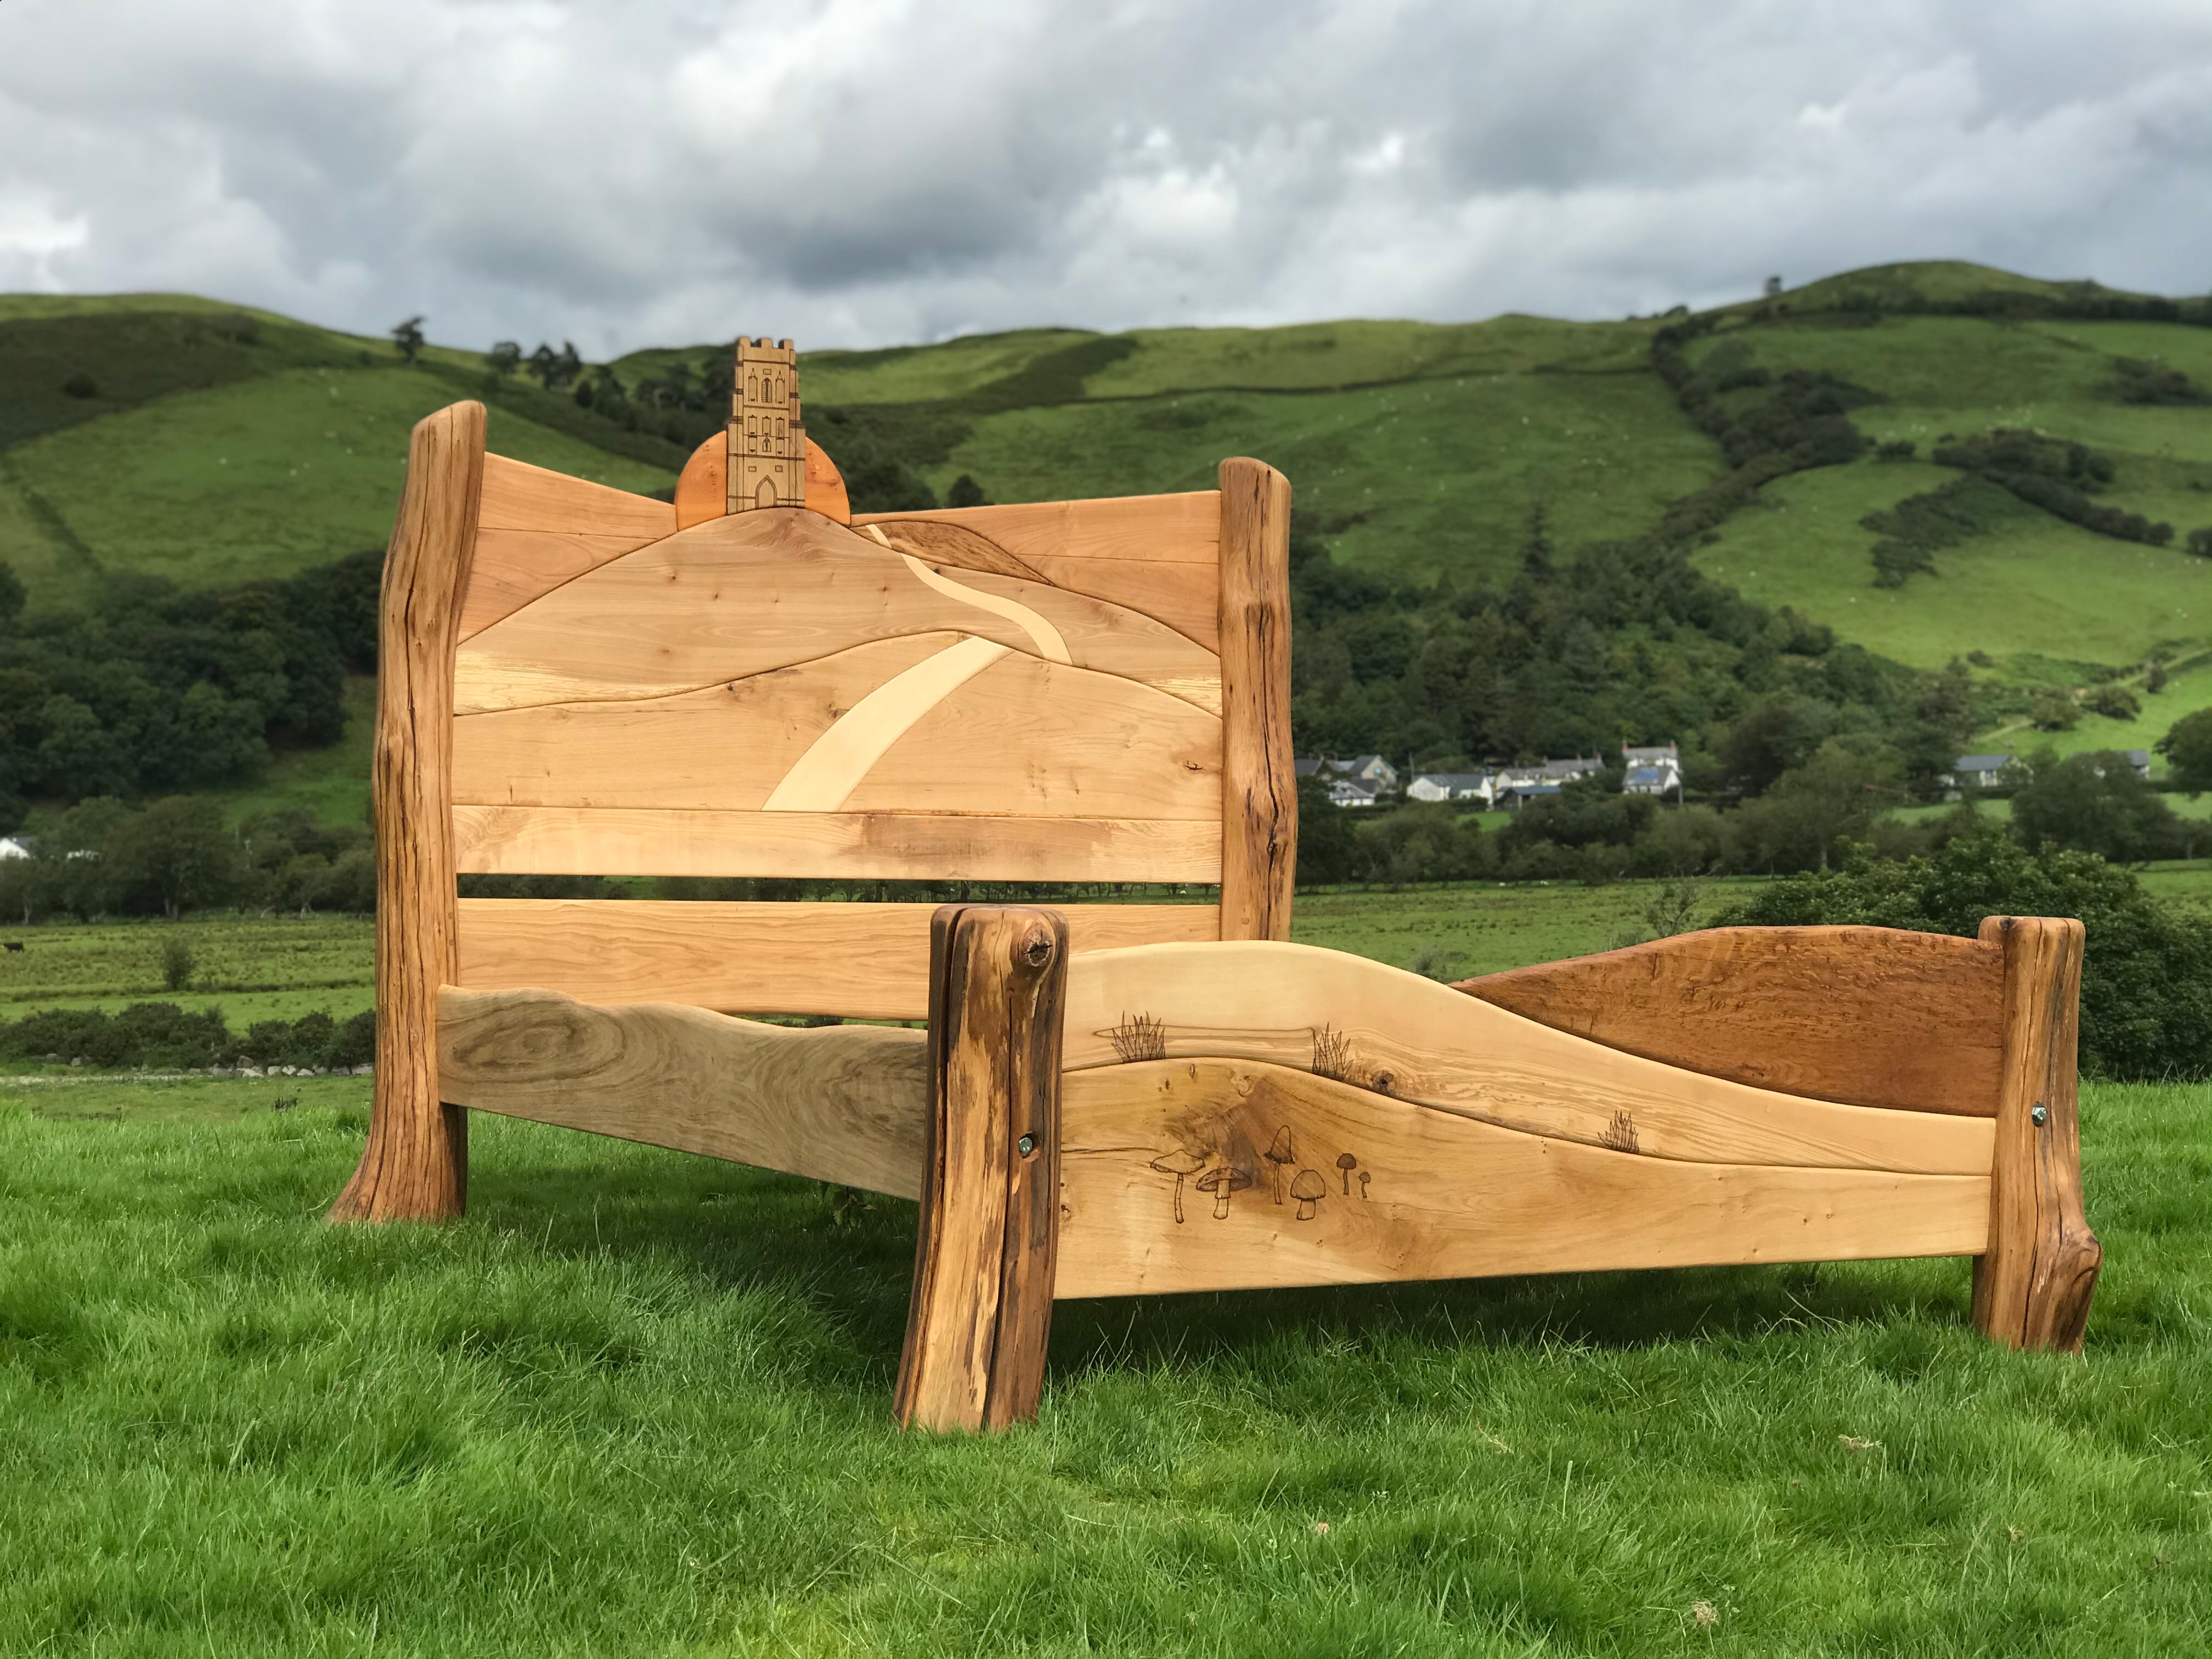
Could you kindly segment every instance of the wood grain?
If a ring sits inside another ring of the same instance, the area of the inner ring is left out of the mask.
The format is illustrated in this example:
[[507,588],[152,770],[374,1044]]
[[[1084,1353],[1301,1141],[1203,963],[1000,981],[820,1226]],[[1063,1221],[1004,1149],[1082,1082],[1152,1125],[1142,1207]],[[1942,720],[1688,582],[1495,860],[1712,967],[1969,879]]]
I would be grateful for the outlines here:
[[1922,933],[1861,927],[1709,929],[1595,956],[1520,969],[1461,982],[1455,988],[1520,1015],[1632,1054],[1765,1089],[1863,1104],[1986,1116],[1996,1112],[2001,1054],[2001,951],[1990,944]]
[[[459,986],[471,989],[544,988],[598,1006],[671,1001],[733,1013],[829,1014],[866,1019],[922,1019],[928,1012],[929,904],[462,899],[459,906]],[[1109,904],[1055,905],[1068,925],[1070,948],[1077,952],[1147,943],[1210,940],[1218,936],[1218,909],[1212,905]]]
[[1218,651],[1218,572],[1185,563],[1138,559],[1064,558],[1033,552],[1026,560],[1060,590],[1088,595],[1150,617],[1208,651]]
[[643,544],[645,540],[627,536],[584,534],[537,530],[485,529],[478,531],[469,587],[463,602],[457,638],[465,641],[555,587]]
[[1989,1176],[1674,1162],[1522,1133],[1283,1067],[1243,1060],[1192,1059],[1071,1072],[1065,1081],[1058,1296],[1071,1297],[1638,1267],[1975,1254],[1988,1240]]
[[942,632],[891,639],[701,691],[634,701],[559,704],[461,715],[455,722],[455,800],[467,804],[1143,817],[1219,820],[1221,722],[1188,703],[1131,680],[1042,661],[971,637]]
[[466,1113],[444,1103],[435,1046],[437,990],[455,975],[455,860],[450,803],[455,634],[485,491],[484,408],[465,401],[428,416],[414,428],[399,513],[385,562],[380,611],[378,696],[371,778],[376,831],[377,919],[375,949],[377,1048],[370,1127],[360,1164],[329,1212],[333,1220],[438,1219],[459,1214],[465,1203]]
[[973,532],[1065,591],[1089,594],[1156,618],[1209,650],[1218,649],[1220,510],[1217,491],[946,510],[924,514],[861,514],[854,519],[855,526],[876,524],[895,535],[920,533],[924,525],[945,525]]
[[2075,919],[1990,917],[1982,925],[1980,939],[2002,952],[2003,973],[2002,1080],[1997,1111],[1988,1250],[1976,1262],[1972,1310],[1976,1327],[2006,1346],[2079,1352],[2101,1263],[2101,1245],[2086,1221],[2080,1166],[2077,1099],[2078,1001],[2085,928]]
[[636,544],[669,535],[675,528],[674,505],[580,479],[501,456],[486,457],[478,519],[479,528],[526,530],[629,538]]
[[848,489],[832,458],[810,439],[805,449],[803,479],[806,507],[841,525],[848,523],[851,517]]
[[679,473],[674,494],[675,528],[680,530],[725,515],[728,509],[729,434],[726,427],[709,436],[696,447]]
[[1758,1089],[1649,1060],[1546,1027],[1409,973],[1346,954],[1280,942],[1228,942],[1210,945],[1158,945],[1094,953],[1078,958],[1070,975],[1066,1065],[1079,1070],[1145,1059],[1222,1057],[1261,1060],[1319,1073],[1373,1091],[1530,1133],[1635,1151],[1646,1158],[1723,1164],[1764,1164],[1984,1176],[1990,1170],[1993,1131],[1988,1120],[1835,1103]]
[[458,805],[453,810],[460,870],[474,872],[517,874],[647,874],[979,880],[1216,882],[1220,870],[1220,823],[1183,820],[1007,817],[946,814],[819,813]]
[[459,708],[471,713],[545,703],[625,699],[691,690],[806,662],[872,641],[925,632],[957,631],[989,639],[1026,654],[1043,654],[1029,626],[975,601],[981,595],[1016,604],[1049,622],[1074,665],[1117,674],[1203,706],[1218,696],[1218,662],[1151,617],[1078,594],[983,573],[952,572],[951,585],[974,591],[965,598],[923,580],[907,556],[807,512],[746,512],[709,521],[629,553],[559,586],[471,638],[458,667]]
[[910,1198],[920,1194],[928,1098],[926,1035],[921,1031],[863,1026],[798,1030],[732,1018],[695,1007],[659,1004],[592,1007],[548,990],[475,991],[447,987],[439,995],[437,1052],[448,1096],[463,1105]]
[[1016,908],[946,906],[933,917],[927,1138],[912,1296],[894,1408],[902,1425],[939,1431],[1000,1429],[1035,1418],[1042,1383],[1054,1284],[1060,1206],[1060,1000],[1069,954],[1066,927],[1055,912]]
[[1297,797],[1291,738],[1291,620],[1287,551],[1291,488],[1282,474],[1258,461],[1240,458],[1224,461],[1219,469],[1221,512],[1219,630],[1223,693],[1222,807],[1224,817],[1222,905],[1224,939],[1284,940],[1289,938],[1297,835]]
[[1211,571],[1218,564],[1219,507],[1212,491],[939,509],[925,514],[855,514],[855,526],[923,521],[957,526],[972,531],[1025,562],[1040,554],[1079,560],[1133,558],[1189,564]]
[[1040,572],[986,537],[964,526],[927,519],[889,519],[871,516],[865,527],[868,532],[881,536],[885,544],[920,558],[935,567],[986,572],[1035,582],[1046,581]]

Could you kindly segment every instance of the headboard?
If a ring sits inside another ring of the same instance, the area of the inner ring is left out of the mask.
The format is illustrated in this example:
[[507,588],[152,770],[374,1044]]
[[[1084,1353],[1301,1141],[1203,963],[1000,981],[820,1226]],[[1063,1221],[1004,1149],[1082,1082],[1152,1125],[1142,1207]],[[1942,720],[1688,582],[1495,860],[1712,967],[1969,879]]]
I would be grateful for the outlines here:
[[[1219,903],[1069,905],[1073,948],[1287,935],[1297,826],[1288,726],[1287,483],[1259,461],[1225,461],[1215,491],[849,517],[833,465],[808,446],[805,504],[724,511],[729,450],[719,435],[695,457],[670,505],[483,453],[481,409],[460,404],[418,428],[385,597],[387,639],[419,678],[404,711],[381,713],[420,751],[444,701],[444,757],[421,808],[423,824],[449,823],[454,872],[1219,884]],[[463,900],[454,908],[451,983],[477,990],[535,985],[598,1003],[674,1000],[724,1011],[915,1019],[927,1014],[929,904]],[[448,501],[417,562],[400,556],[410,520]]]

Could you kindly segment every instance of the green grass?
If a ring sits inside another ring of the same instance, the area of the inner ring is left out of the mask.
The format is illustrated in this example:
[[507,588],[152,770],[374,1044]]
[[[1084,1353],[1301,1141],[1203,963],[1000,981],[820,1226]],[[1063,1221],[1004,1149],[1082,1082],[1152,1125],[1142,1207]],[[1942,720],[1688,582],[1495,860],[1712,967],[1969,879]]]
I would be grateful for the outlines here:
[[914,1207],[843,1205],[823,1186],[478,1115],[468,1220],[443,1229],[329,1227],[318,1218],[358,1153],[368,1086],[351,1079],[11,1086],[0,1109],[0,1650],[152,1654],[1254,1653],[2172,1655],[2196,1650],[2212,1610],[2212,1091],[2090,1086],[2083,1102],[2088,1207],[2110,1254],[2083,1359],[2002,1353],[1967,1329],[1966,1267],[1945,1261],[1580,1276],[1060,1304],[1039,1422],[996,1439],[936,1439],[896,1431],[888,1407],[908,1297]]
[[1243,453],[1263,456],[1292,477],[1300,509],[1334,532],[1337,551],[1353,562],[1427,580],[1449,569],[1461,580],[1510,577],[1533,503],[1545,501],[1559,545],[1635,534],[1653,524],[1668,501],[1702,486],[1715,469],[1713,445],[1681,421],[1650,374],[1472,374],[1362,390],[1285,394],[1219,391],[1017,410],[985,418],[930,477],[938,487],[968,471],[1000,501],[1212,488],[1218,458]]
[[1694,556],[1700,569],[1763,605],[1792,605],[1875,652],[1921,668],[1939,668],[1950,656],[1979,649],[1996,658],[2034,653],[2120,665],[2139,661],[2152,644],[2212,640],[2212,562],[2181,552],[2103,538],[2023,507],[1996,530],[1935,554],[1936,575],[1914,575],[1902,589],[1875,589],[1869,552],[1877,537],[1858,523],[1863,515],[1958,475],[1928,464],[1863,462],[1794,475],[1771,483]]
[[[386,541],[397,506],[410,428],[424,415],[455,399],[454,386],[438,375],[393,367],[285,370],[206,391],[183,392],[20,445],[6,455],[20,483],[35,489],[101,562],[164,574],[189,587],[279,574]],[[488,441],[497,452],[619,487],[647,490],[670,482],[670,475],[495,410]],[[18,520],[0,556],[15,567],[37,602],[66,599],[81,591],[84,563]]]
[[[37,1008],[98,1009],[112,1013],[134,1002],[166,1001],[192,1010],[219,1007],[234,1031],[262,1019],[292,1019],[319,1010],[342,1019],[374,1006],[373,923],[363,916],[250,917],[200,914],[176,922],[54,923],[0,928],[0,936],[24,945],[24,951],[0,953],[0,1018],[18,1018]],[[193,951],[197,965],[187,989],[173,993],[164,987],[161,957],[166,942],[181,937]]]
[[371,823],[369,776],[374,743],[375,682],[372,676],[349,675],[343,694],[346,727],[339,741],[325,748],[279,750],[258,781],[229,793],[226,798],[228,819],[235,824],[258,811],[302,806],[326,823],[359,827]]
[[[1464,884],[1418,888],[1395,893],[1345,889],[1300,894],[1292,908],[1292,938],[1299,942],[1352,952],[1401,967],[1410,967],[1425,953],[1443,959],[1444,976],[1461,978],[1607,950],[1638,928],[1644,914],[1666,883],[1626,880],[1599,888],[1568,883]],[[1730,878],[1696,882],[1698,913],[1708,916],[1737,896],[1737,890],[1759,878]]]

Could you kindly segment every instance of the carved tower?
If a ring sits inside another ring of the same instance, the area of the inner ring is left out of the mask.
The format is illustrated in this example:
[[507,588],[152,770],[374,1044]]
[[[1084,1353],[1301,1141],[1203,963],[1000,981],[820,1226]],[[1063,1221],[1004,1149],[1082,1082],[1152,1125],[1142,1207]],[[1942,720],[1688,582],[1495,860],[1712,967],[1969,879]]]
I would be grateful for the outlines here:
[[803,507],[805,501],[805,462],[806,442],[798,387],[795,350],[791,341],[738,338],[736,346],[735,376],[728,432],[727,510],[731,514],[769,507]]

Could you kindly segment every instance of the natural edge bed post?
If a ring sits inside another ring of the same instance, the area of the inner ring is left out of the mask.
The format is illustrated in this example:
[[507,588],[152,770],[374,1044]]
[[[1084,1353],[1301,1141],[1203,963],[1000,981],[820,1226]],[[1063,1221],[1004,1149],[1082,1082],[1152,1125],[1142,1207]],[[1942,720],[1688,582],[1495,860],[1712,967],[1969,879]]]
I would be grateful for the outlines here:
[[1233,457],[1219,465],[1220,544],[1218,625],[1223,693],[1223,825],[1220,936],[1224,939],[1288,940],[1297,837],[1297,782],[1291,740],[1291,624],[1288,586],[1289,482],[1281,473],[1255,459]]
[[1000,1429],[1035,1417],[1041,1390],[1053,1295],[1059,1226],[1061,1031],[1068,954],[1066,921],[1054,911],[1013,907],[946,905],[933,915],[929,1029],[930,1113],[912,1297],[894,1407],[901,1425],[939,1431]]
[[2079,1352],[2101,1261],[2101,1247],[2086,1221],[2080,1170],[2077,1095],[2078,1000],[2084,944],[2084,926],[2079,920],[1991,916],[1983,921],[1978,937],[2003,951],[2002,1066],[1991,1185],[1991,1212],[1987,1253],[1974,1261],[1972,1322],[1986,1336],[2012,1347]]
[[456,632],[473,555],[484,471],[485,409],[465,401],[429,415],[413,428],[401,507],[384,568],[380,613],[378,696],[372,781],[377,878],[375,973],[378,1027],[371,1125],[359,1167],[328,1213],[331,1220],[441,1219],[460,1214],[465,1200],[466,1111],[441,1101],[435,1042],[438,988],[456,980],[456,869],[450,796]]

